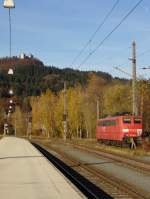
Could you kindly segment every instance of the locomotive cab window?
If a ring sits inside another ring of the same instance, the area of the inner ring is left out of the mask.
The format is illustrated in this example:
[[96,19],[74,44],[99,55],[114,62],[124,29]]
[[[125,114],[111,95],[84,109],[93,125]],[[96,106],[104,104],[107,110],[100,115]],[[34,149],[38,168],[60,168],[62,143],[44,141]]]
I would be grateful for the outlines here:
[[131,122],[131,118],[123,118],[123,123],[127,123],[130,124]]
[[116,126],[116,120],[103,120],[105,121],[100,121],[98,124],[98,126]]
[[134,118],[134,123],[136,124],[140,124],[141,123],[141,119],[139,118]]

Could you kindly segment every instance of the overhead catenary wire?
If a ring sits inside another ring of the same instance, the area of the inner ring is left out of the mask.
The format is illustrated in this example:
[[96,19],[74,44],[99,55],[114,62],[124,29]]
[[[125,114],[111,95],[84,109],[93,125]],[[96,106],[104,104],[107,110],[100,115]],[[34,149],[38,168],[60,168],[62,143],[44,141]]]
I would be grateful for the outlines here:
[[77,55],[73,60],[71,64],[71,67],[73,65],[85,50],[91,42],[92,42],[98,31],[100,31],[103,26],[112,13],[114,9],[115,9],[118,4],[120,0],[119,0],[115,1],[115,2],[111,8],[102,21],[95,31],[91,36],[90,38],[80,51]]
[[95,49],[90,52],[86,57],[80,64],[78,67],[78,69],[93,55],[103,44],[112,34],[114,32],[118,29],[123,22],[127,19],[129,15],[131,15],[134,10],[141,4],[143,0],[141,0],[137,2],[134,6],[121,20],[111,31],[111,32],[108,33],[101,42],[97,45]]
[[115,69],[131,77],[132,77],[132,75],[123,69],[119,67],[112,67]]
[[[143,56],[148,53],[150,53],[150,49],[146,49],[148,50],[145,50],[137,55],[136,57],[139,58]],[[119,65],[119,66],[124,65],[126,64],[124,63],[120,64]],[[128,49],[131,48],[129,45]],[[110,57],[109,60],[111,59]]]
[[[123,53],[125,52],[132,47],[129,46],[124,49],[122,49],[122,51],[121,50],[119,50],[119,53]],[[107,57],[107,60],[111,61],[110,60],[114,60],[112,59],[112,56]],[[125,65],[125,63],[119,64],[120,67],[121,65]],[[114,68],[112,67],[112,68]],[[98,63],[97,63],[98,64]],[[113,70],[114,70],[114,69]]]
[[[146,49],[148,50],[145,50],[137,55],[136,57],[139,58],[143,56],[148,53],[150,53],[150,49]],[[150,68],[150,66],[146,67],[139,68],[142,69]],[[119,64],[119,66],[125,65],[125,63],[121,63],[123,64]],[[118,67],[112,67],[115,69],[120,68]],[[132,47],[127,47],[130,48]],[[109,58],[109,60],[110,60],[110,59]],[[145,74],[144,73],[144,75],[145,75]]]
[[[123,72],[127,75],[129,76],[129,73],[127,71],[123,71],[125,70],[119,67],[113,67],[113,69],[115,69],[121,72]],[[138,58],[144,55],[145,55],[145,54],[150,52],[150,49],[146,50],[138,54],[137,57]],[[146,66],[148,67],[140,67],[140,69],[150,69],[150,66]],[[142,75],[143,78],[146,74],[147,76],[147,73],[143,73],[145,74],[142,74]],[[120,66],[125,64],[121,64],[118,66]],[[130,75],[131,77],[131,74]],[[139,78],[140,78],[140,77],[139,76]],[[141,75],[140,75],[140,76],[141,76]]]
[[146,50],[136,56],[140,57],[144,55],[145,55],[145,54],[150,52],[150,49]]

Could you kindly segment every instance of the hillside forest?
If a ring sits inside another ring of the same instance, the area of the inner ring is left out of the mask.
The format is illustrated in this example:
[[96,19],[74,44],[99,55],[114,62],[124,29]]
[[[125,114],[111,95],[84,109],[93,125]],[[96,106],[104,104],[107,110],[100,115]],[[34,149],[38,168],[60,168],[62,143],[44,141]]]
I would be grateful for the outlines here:
[[[0,96],[1,94],[0,102],[0,123],[1,133],[3,133],[3,126],[6,121],[6,117],[8,102],[9,99],[13,99],[14,103],[14,110],[10,116],[9,121],[13,128],[16,127],[16,133],[20,136],[24,136],[27,134],[28,122],[28,115],[32,115],[32,135],[36,135],[50,137],[63,137],[63,131],[64,125],[63,121],[64,107],[64,92],[63,88],[65,80],[67,84],[67,119],[68,129],[67,138],[95,138],[95,133],[97,114],[97,103],[99,108],[99,118],[101,118],[109,115],[113,115],[118,112],[132,112],[132,81],[127,79],[114,78],[109,74],[101,72],[88,71],[84,72],[66,68],[67,69],[59,69],[52,66],[51,67],[35,66],[16,66],[14,69],[15,72],[13,77],[9,77],[6,73],[1,71],[0,76]],[[142,115],[144,132],[146,133],[150,132],[150,85],[148,80],[141,79],[136,82],[136,87],[138,106],[138,111],[139,115]],[[8,89],[13,88],[14,92],[14,96],[8,96]]]

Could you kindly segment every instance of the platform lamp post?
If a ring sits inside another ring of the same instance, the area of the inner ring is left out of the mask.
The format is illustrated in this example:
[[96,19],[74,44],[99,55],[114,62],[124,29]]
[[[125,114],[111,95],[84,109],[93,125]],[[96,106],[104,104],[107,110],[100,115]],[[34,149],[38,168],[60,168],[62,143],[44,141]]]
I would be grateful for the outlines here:
[[[11,47],[12,49],[12,45],[11,42],[12,44],[11,34],[12,30],[11,32],[11,9],[16,7],[15,6],[14,0],[4,0],[4,1],[3,5],[5,9],[6,7],[9,11],[9,55],[11,60],[12,51]],[[13,69],[9,68],[8,74],[12,76],[13,74]]]
[[[15,4],[13,0],[4,0],[3,3],[3,7],[8,9],[9,11],[9,55],[11,59],[11,9],[14,8],[15,8]],[[13,70],[11,69],[9,69],[8,73],[9,75],[13,75]],[[13,94],[13,90],[11,90],[13,89],[9,90],[9,94],[12,95]],[[5,133],[5,126],[9,124],[4,124],[4,135]],[[9,115],[11,111],[9,109],[7,117]]]
[[10,59],[11,57],[11,9],[16,7],[15,6],[14,0],[4,0],[4,1],[3,5],[5,9],[6,7],[9,11],[9,47]]

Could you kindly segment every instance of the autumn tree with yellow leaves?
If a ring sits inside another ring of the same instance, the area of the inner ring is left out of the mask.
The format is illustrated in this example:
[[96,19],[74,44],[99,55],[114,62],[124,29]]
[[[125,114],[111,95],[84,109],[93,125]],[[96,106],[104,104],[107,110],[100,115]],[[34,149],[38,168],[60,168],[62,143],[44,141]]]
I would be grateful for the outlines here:
[[15,111],[12,115],[11,118],[10,118],[14,128],[14,132],[16,135],[17,136],[26,136],[27,130],[27,119],[26,115],[27,117],[26,113],[25,113],[21,110],[20,106],[16,106]]
[[31,98],[32,114],[32,128],[33,132],[41,131],[41,134],[48,137],[53,137],[55,134],[54,129],[55,131],[55,95],[49,90],[47,90],[46,93],[43,94],[39,97],[33,97]]
[[105,89],[104,100],[104,113],[108,115],[111,114],[115,114],[117,112],[131,112],[132,114],[132,97],[131,86],[129,84],[125,85],[118,84],[114,84],[112,85],[110,87],[110,85]]
[[143,128],[145,132],[150,132],[150,121],[149,123],[150,119],[150,86],[149,81],[144,80],[140,80],[137,85],[137,90],[138,106],[139,114],[142,115],[143,121]]
[[68,119],[69,137],[73,138],[74,137],[79,137],[83,136],[81,134],[83,126],[82,111],[83,101],[82,96],[82,92],[81,87],[77,86],[79,87],[73,88],[69,88],[67,92],[68,110]]
[[[97,99],[99,102],[99,108],[100,112],[99,117],[103,117],[107,115],[112,115],[118,112],[132,112],[132,87],[130,82],[120,84],[116,81],[112,81],[109,85],[104,79],[100,78],[91,72],[87,86],[84,88],[79,85],[75,87],[71,87],[67,89],[67,124],[68,128],[67,137],[70,138],[94,138],[95,134],[97,114]],[[64,130],[63,123],[64,99],[64,94],[63,90],[56,94],[53,93],[49,90],[48,90],[40,96],[31,98],[32,114],[32,127],[33,133],[39,131],[43,136],[50,137],[63,137]],[[145,126],[148,122],[150,114],[148,112],[147,108],[150,104],[149,105],[150,97],[150,90],[149,86],[145,83],[139,84],[141,85],[137,84],[138,98],[138,106],[145,118]]]

